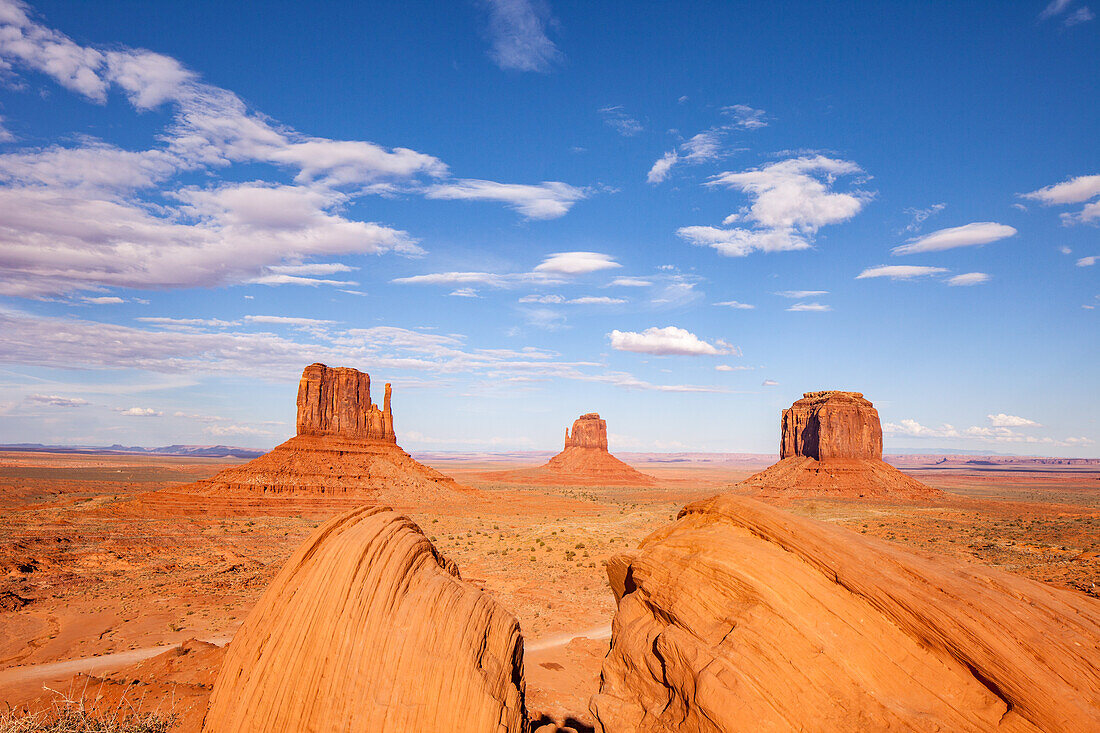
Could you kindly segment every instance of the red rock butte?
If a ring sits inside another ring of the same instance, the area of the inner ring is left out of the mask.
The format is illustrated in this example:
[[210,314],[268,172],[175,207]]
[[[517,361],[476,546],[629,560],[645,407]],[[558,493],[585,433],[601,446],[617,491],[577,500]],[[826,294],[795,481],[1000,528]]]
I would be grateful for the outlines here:
[[493,475],[497,478],[531,483],[548,484],[647,486],[654,484],[656,479],[635,469],[609,453],[606,422],[596,413],[587,413],[575,420],[571,430],[566,428],[564,449],[542,466],[530,469],[503,472]]
[[391,406],[392,388],[386,383],[382,409],[371,401],[370,375],[351,368],[331,368],[317,362],[305,368],[297,392],[297,435],[260,457],[242,465],[228,468],[208,479],[160,493],[167,495],[198,494],[219,498],[308,498],[321,504],[331,501],[336,508],[345,505],[348,498],[356,504],[381,502],[401,506],[439,499],[458,498],[457,493],[469,491],[444,475],[416,461],[397,445]]
[[858,392],[834,391],[807,392],[781,415],[780,462],[738,484],[738,489],[755,495],[796,497],[823,496],[910,501],[920,501],[940,496],[941,492],[910,477],[882,460],[882,432],[879,416],[873,405]]

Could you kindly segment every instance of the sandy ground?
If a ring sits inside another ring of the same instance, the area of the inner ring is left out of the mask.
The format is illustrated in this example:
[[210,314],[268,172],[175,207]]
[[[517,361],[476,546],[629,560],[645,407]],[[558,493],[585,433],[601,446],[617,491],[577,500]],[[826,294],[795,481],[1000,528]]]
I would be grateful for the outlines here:
[[[2,453],[0,457],[0,702],[17,707],[43,698],[43,687],[72,686],[74,672],[82,672],[106,700],[125,695],[185,713],[183,731],[201,718],[208,682],[156,680],[158,665],[143,661],[192,637],[221,643],[230,638],[286,557],[324,518],[324,513],[177,513],[142,501],[142,494],[209,476],[233,461],[211,459]],[[767,457],[687,458],[636,457],[635,467],[659,479],[658,487],[527,486],[486,481],[483,475],[519,467],[522,461],[475,456],[429,461],[434,467],[483,492],[466,505],[440,513],[424,506],[405,508],[444,553],[457,562],[464,578],[490,592],[519,618],[527,643],[525,661],[529,710],[534,717],[583,729],[591,724],[586,701],[596,689],[614,603],[603,570],[604,561],[668,522],[685,503],[717,493],[769,464]],[[900,465],[907,473],[946,492],[943,501],[923,506],[819,499],[785,503],[787,509],[906,545],[996,566],[1095,596],[1100,590],[1100,465],[983,464],[907,459]]]

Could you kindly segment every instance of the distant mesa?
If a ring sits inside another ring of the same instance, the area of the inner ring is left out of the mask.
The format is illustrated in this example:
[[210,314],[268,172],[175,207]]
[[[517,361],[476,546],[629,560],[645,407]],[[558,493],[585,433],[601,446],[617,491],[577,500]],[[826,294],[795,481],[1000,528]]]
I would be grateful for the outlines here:
[[386,383],[382,409],[371,401],[370,375],[348,367],[331,368],[317,362],[305,368],[297,391],[297,435],[255,460],[223,470],[211,478],[165,491],[176,494],[200,494],[215,497],[273,498],[288,497],[311,497],[315,499],[351,499],[358,503],[385,503],[402,505],[451,496],[466,489],[457,485],[454,480],[413,459],[397,445],[391,405],[392,387]]
[[891,543],[786,512],[741,495],[725,494],[686,507],[675,522],[643,539],[639,549],[612,557],[606,569],[618,607],[612,624],[612,647],[603,664],[600,689],[590,705],[601,730],[651,732],[768,730],[1073,731],[1100,730],[1100,600],[1001,571],[902,549]]
[[842,391],[807,392],[782,413],[781,426],[780,461],[738,484],[738,490],[761,496],[831,496],[841,498],[867,498],[917,501],[940,496],[942,492],[913,479],[882,460],[883,442],[879,415],[871,403],[861,393]]
[[213,690],[203,729],[204,733],[280,733],[284,731],[426,731],[520,733],[527,728],[524,703],[523,641],[516,618],[487,594],[462,580],[458,568],[440,554],[415,523],[385,507],[355,509],[324,524],[290,557],[233,638]]
[[654,477],[640,472],[609,453],[606,421],[600,418],[599,413],[586,413],[575,420],[571,429],[566,429],[563,450],[542,466],[535,468],[495,473],[490,476],[497,479],[542,484],[609,485],[644,486],[652,485],[657,481]]

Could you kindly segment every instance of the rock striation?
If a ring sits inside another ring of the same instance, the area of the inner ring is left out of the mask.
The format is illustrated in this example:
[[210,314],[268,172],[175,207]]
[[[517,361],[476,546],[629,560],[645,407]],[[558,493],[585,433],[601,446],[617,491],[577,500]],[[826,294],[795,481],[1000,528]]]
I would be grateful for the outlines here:
[[972,566],[938,556],[908,552],[886,542],[781,511],[745,497],[728,494],[687,506],[673,524],[645,538],[638,550],[611,558],[607,571],[617,603],[611,650],[603,665],[600,690],[590,705],[603,731],[864,730],[933,731],[1100,731],[1100,601],[997,570]]
[[781,497],[824,496],[909,501],[922,501],[939,496],[941,492],[908,476],[882,460],[882,432],[879,416],[872,404],[860,392],[819,391],[806,393],[781,415],[780,461],[740,483],[739,490],[757,495]]
[[654,484],[656,479],[635,469],[609,453],[606,422],[596,413],[586,413],[575,420],[571,429],[566,428],[563,452],[554,456],[544,465],[537,468],[485,474],[486,478],[527,483],[548,484],[645,486]]
[[241,465],[228,468],[208,479],[160,493],[165,500],[171,496],[198,494],[233,501],[241,500],[306,498],[346,509],[347,503],[385,503],[402,506],[449,498],[459,500],[469,491],[435,470],[416,461],[397,444],[391,405],[392,392],[390,384],[386,384],[382,409],[371,401],[370,375],[351,368],[331,368],[319,363],[305,367],[299,386],[297,400],[297,435],[260,457]]
[[526,730],[523,673],[523,642],[516,619],[491,597],[461,580],[457,567],[438,552],[416,524],[386,508],[359,508],[328,521],[294,552],[232,640],[212,693],[203,732],[228,733],[341,730],[349,733],[423,731],[519,733]]

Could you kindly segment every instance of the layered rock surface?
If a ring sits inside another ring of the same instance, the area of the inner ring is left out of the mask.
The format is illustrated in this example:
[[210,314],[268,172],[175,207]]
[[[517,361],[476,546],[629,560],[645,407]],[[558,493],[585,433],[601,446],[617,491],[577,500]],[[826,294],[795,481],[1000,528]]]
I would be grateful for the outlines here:
[[882,432],[879,416],[873,405],[858,392],[820,391],[807,393],[782,413],[781,424],[780,461],[762,472],[755,474],[739,484],[739,490],[763,496],[824,496],[911,501],[919,501],[939,496],[941,492],[908,476],[882,460]]
[[440,555],[414,522],[383,507],[355,509],[326,523],[292,555],[233,639],[213,691],[203,731],[214,732],[337,730],[353,732],[434,731],[518,733],[525,730],[522,638],[516,619],[486,594],[461,580],[457,567]]
[[605,660],[600,691],[590,706],[605,731],[849,730],[1079,731],[1100,729],[1100,601],[992,569],[974,567],[940,557],[907,552],[885,542],[781,511],[744,497],[724,495],[685,507],[676,522],[643,540],[638,550],[612,558],[607,571],[618,603],[611,652]]
[[657,481],[653,477],[638,471],[609,453],[606,422],[596,413],[587,413],[575,420],[571,429],[566,429],[563,451],[552,458],[540,468],[494,473],[491,478],[532,483],[553,484],[649,486]]
[[300,497],[334,500],[339,507],[341,499],[405,505],[435,498],[459,498],[465,488],[457,486],[454,480],[416,461],[397,445],[391,406],[391,386],[386,383],[383,409],[371,402],[369,375],[351,368],[332,368],[315,363],[304,370],[297,395],[297,435],[255,460],[223,470],[213,477],[165,493],[237,499],[287,498]]

